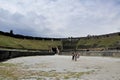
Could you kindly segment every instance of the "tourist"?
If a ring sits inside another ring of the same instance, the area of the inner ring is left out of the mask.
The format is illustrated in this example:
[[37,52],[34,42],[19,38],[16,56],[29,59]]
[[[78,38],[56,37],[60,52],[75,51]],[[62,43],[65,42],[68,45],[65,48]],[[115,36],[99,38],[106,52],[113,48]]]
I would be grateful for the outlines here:
[[77,58],[81,57],[80,56],[79,52],[78,54],[77,52]]
[[77,61],[78,55],[76,52],[73,52],[72,55],[72,60]]
[[77,61],[78,55],[75,51],[74,56],[74,60]]
[[75,57],[75,53],[73,51],[72,55],[72,59],[73,61]]

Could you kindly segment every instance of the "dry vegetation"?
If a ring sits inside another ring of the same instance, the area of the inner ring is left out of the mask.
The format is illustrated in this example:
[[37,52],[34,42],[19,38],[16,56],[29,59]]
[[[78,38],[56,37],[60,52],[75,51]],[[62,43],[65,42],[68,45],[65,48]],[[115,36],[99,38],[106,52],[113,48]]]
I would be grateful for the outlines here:
[[[79,78],[83,75],[85,74],[89,74],[93,71],[83,72],[56,72],[56,70],[52,70],[47,72],[48,71],[34,71],[30,70],[28,71],[21,68],[19,64],[18,65],[7,63],[0,63],[0,80],[5,80],[3,79],[12,80],[17,80],[21,79],[19,80],[26,79],[32,79],[33,78],[37,80],[46,80],[46,78],[51,78],[52,79],[59,80],[64,79],[62,80],[67,79],[73,78],[74,79]],[[41,66],[43,65],[38,65]]]

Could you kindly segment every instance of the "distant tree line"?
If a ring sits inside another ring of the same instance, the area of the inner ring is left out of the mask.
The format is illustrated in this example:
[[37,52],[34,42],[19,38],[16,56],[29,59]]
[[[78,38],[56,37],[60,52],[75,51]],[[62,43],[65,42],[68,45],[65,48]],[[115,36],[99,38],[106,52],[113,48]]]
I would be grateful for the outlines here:
[[11,31],[10,29],[10,32],[6,32],[0,31],[0,34],[7,36],[13,37],[16,38],[25,39],[38,40],[60,40],[60,38],[53,38],[41,37],[35,37],[22,35],[18,34],[14,34],[12,29]]

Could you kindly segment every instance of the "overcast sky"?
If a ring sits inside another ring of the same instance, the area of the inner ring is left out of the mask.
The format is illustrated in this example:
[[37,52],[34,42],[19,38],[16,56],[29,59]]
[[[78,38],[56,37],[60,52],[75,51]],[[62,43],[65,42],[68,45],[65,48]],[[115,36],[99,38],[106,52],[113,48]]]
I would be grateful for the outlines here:
[[8,31],[12,30],[17,34],[22,34],[31,36],[46,37],[78,37],[87,36],[88,34],[93,35],[108,34],[106,33],[120,32],[120,0],[0,0],[0,30],[3,31]]

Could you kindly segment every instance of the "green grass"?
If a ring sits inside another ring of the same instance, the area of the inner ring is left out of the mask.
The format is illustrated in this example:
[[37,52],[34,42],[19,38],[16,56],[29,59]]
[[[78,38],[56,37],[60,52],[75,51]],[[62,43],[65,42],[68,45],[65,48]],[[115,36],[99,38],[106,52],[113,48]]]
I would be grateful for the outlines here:
[[63,43],[59,40],[60,41],[57,41],[53,40],[55,41],[49,40],[36,40],[24,39],[20,39],[7,36],[1,35],[0,36],[0,47],[16,48],[19,49],[27,49],[42,50],[48,50],[52,47],[60,46],[63,47],[67,48],[66,47],[74,49],[78,48],[77,49],[85,48],[83,49],[88,48],[115,48],[120,46],[120,36],[118,35],[111,36],[107,37],[95,38],[88,38],[90,39],[85,38],[87,39],[83,38],[81,39],[77,42],[72,42],[72,46],[71,43],[68,41]]
[[17,48],[20,49],[36,49],[43,50],[47,50],[51,47],[61,46],[62,42],[61,44],[61,41],[57,41],[47,40],[36,40],[22,39],[15,38],[7,36],[1,35],[0,36],[0,46],[3,47]]
[[97,38],[84,39],[80,39],[77,45],[78,48],[96,48],[105,47],[103,48],[115,47],[120,46],[120,36],[114,36],[110,37],[105,37],[97,39]]
[[17,66],[15,64],[7,63],[1,63],[0,61],[0,66],[10,67],[13,66]]

